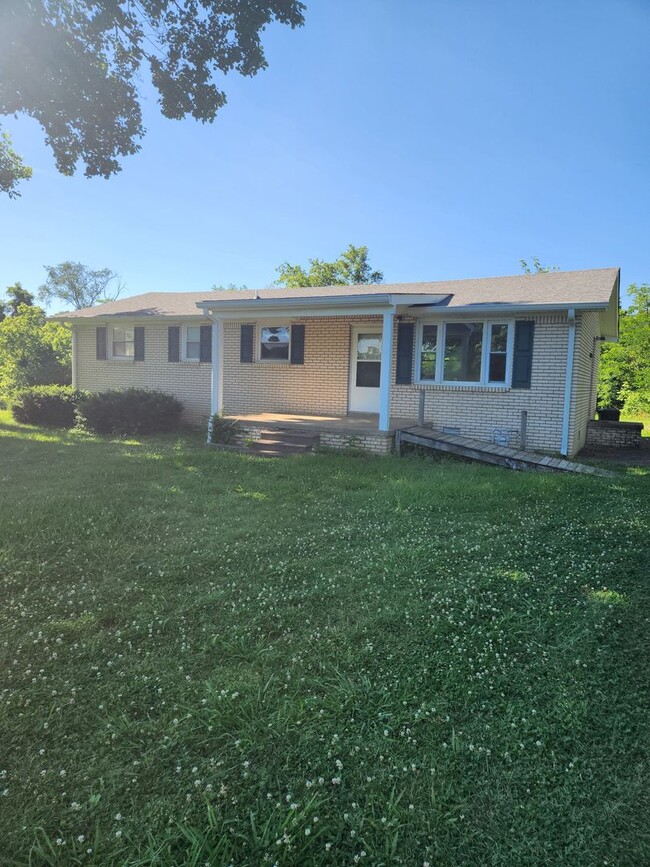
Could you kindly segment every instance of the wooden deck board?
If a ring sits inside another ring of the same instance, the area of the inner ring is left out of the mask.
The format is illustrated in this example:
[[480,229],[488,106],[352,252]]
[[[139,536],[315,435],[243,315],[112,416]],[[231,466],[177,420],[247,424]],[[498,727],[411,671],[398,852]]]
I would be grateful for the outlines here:
[[602,476],[612,476],[613,474],[595,467],[587,466],[568,460],[535,453],[485,442],[469,437],[450,434],[430,428],[416,426],[401,429],[397,432],[400,445],[407,442],[480,462],[521,470],[550,470],[558,472],[571,472]]

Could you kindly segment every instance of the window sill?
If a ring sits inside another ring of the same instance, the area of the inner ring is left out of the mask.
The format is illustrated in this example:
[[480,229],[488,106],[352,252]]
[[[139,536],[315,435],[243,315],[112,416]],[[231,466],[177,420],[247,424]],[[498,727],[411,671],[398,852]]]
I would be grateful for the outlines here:
[[415,381],[411,387],[417,390],[425,389],[436,390],[457,391],[455,390],[486,392],[508,392],[512,389],[510,385],[492,383],[488,384],[474,383],[435,383],[427,381]]

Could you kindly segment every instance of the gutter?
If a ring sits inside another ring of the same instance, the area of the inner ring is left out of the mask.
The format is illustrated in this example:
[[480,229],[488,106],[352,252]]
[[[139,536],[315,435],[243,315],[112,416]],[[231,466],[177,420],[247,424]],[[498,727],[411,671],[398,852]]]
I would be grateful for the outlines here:
[[576,325],[575,309],[571,308],[568,312],[568,321],[569,327],[567,353],[565,388],[562,430],[561,453],[565,458],[568,454],[571,402],[575,349]]

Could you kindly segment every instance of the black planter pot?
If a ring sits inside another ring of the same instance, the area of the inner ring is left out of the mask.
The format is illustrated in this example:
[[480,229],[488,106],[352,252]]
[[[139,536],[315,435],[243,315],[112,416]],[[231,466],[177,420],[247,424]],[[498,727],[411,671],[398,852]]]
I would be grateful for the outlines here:
[[604,408],[602,409],[598,409],[597,412],[599,420],[606,421],[619,421],[621,412],[619,409],[613,408]]

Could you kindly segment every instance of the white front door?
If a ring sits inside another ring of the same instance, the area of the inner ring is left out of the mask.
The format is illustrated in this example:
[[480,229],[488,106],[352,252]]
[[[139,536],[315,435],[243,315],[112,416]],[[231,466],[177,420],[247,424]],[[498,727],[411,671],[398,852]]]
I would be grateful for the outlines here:
[[350,367],[349,412],[355,412],[378,413],[380,404],[380,382],[382,335],[381,330],[374,330],[372,326],[365,327],[353,327],[352,332]]

